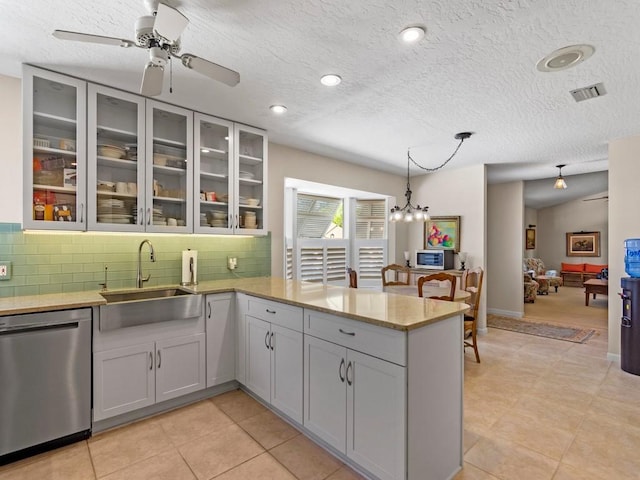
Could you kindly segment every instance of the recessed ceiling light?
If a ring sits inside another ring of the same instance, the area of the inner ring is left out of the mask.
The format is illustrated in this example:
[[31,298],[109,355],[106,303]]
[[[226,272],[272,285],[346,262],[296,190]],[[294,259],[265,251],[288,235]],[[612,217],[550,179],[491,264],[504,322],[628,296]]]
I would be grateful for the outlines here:
[[321,83],[326,86],[336,86],[341,83],[341,79],[342,80],[340,76],[336,74],[328,74],[321,77]]
[[287,107],[283,105],[273,105],[269,107],[271,111],[276,114],[283,114],[287,111]]
[[581,45],[574,45],[561,48],[552,52],[539,61],[536,65],[537,69],[542,72],[552,72],[564,70],[572,67],[591,57],[595,51],[594,46],[583,44]]
[[400,38],[403,42],[408,43],[415,43],[419,41],[424,37],[425,33],[425,28],[421,26],[411,26],[404,29],[400,32]]

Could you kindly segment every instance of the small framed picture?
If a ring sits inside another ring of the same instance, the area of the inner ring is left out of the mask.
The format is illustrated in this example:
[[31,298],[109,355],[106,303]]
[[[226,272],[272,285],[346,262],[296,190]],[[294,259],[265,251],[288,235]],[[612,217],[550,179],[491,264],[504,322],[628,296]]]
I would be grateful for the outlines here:
[[531,249],[535,249],[536,236],[536,232],[535,229],[531,228],[527,228],[526,231],[526,239],[525,243],[526,247],[527,250]]

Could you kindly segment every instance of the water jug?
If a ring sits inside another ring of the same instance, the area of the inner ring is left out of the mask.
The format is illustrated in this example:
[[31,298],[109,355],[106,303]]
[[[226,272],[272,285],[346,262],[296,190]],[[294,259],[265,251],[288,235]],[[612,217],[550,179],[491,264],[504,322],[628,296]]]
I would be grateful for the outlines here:
[[625,242],[625,270],[628,275],[635,278],[640,278],[640,239],[626,239]]

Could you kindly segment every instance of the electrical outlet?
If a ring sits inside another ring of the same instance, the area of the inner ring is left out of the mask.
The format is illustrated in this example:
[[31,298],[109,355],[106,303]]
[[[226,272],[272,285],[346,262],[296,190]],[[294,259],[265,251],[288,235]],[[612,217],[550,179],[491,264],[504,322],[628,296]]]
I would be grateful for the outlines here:
[[0,281],[3,280],[10,280],[11,276],[11,262],[9,261],[0,261]]
[[229,270],[235,270],[237,267],[237,258],[235,257],[228,257],[228,262],[227,266]]

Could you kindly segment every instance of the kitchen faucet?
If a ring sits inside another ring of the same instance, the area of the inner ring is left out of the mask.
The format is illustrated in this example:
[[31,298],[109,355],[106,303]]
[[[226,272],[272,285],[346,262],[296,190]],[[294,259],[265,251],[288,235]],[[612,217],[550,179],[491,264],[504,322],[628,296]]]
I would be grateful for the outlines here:
[[153,247],[151,243],[147,238],[140,243],[138,251],[137,276],[137,287],[142,288],[144,282],[149,281],[150,277],[150,273],[146,278],[142,276],[141,259],[141,254],[144,243],[148,244],[150,251],[150,261],[155,263],[155,256]]

